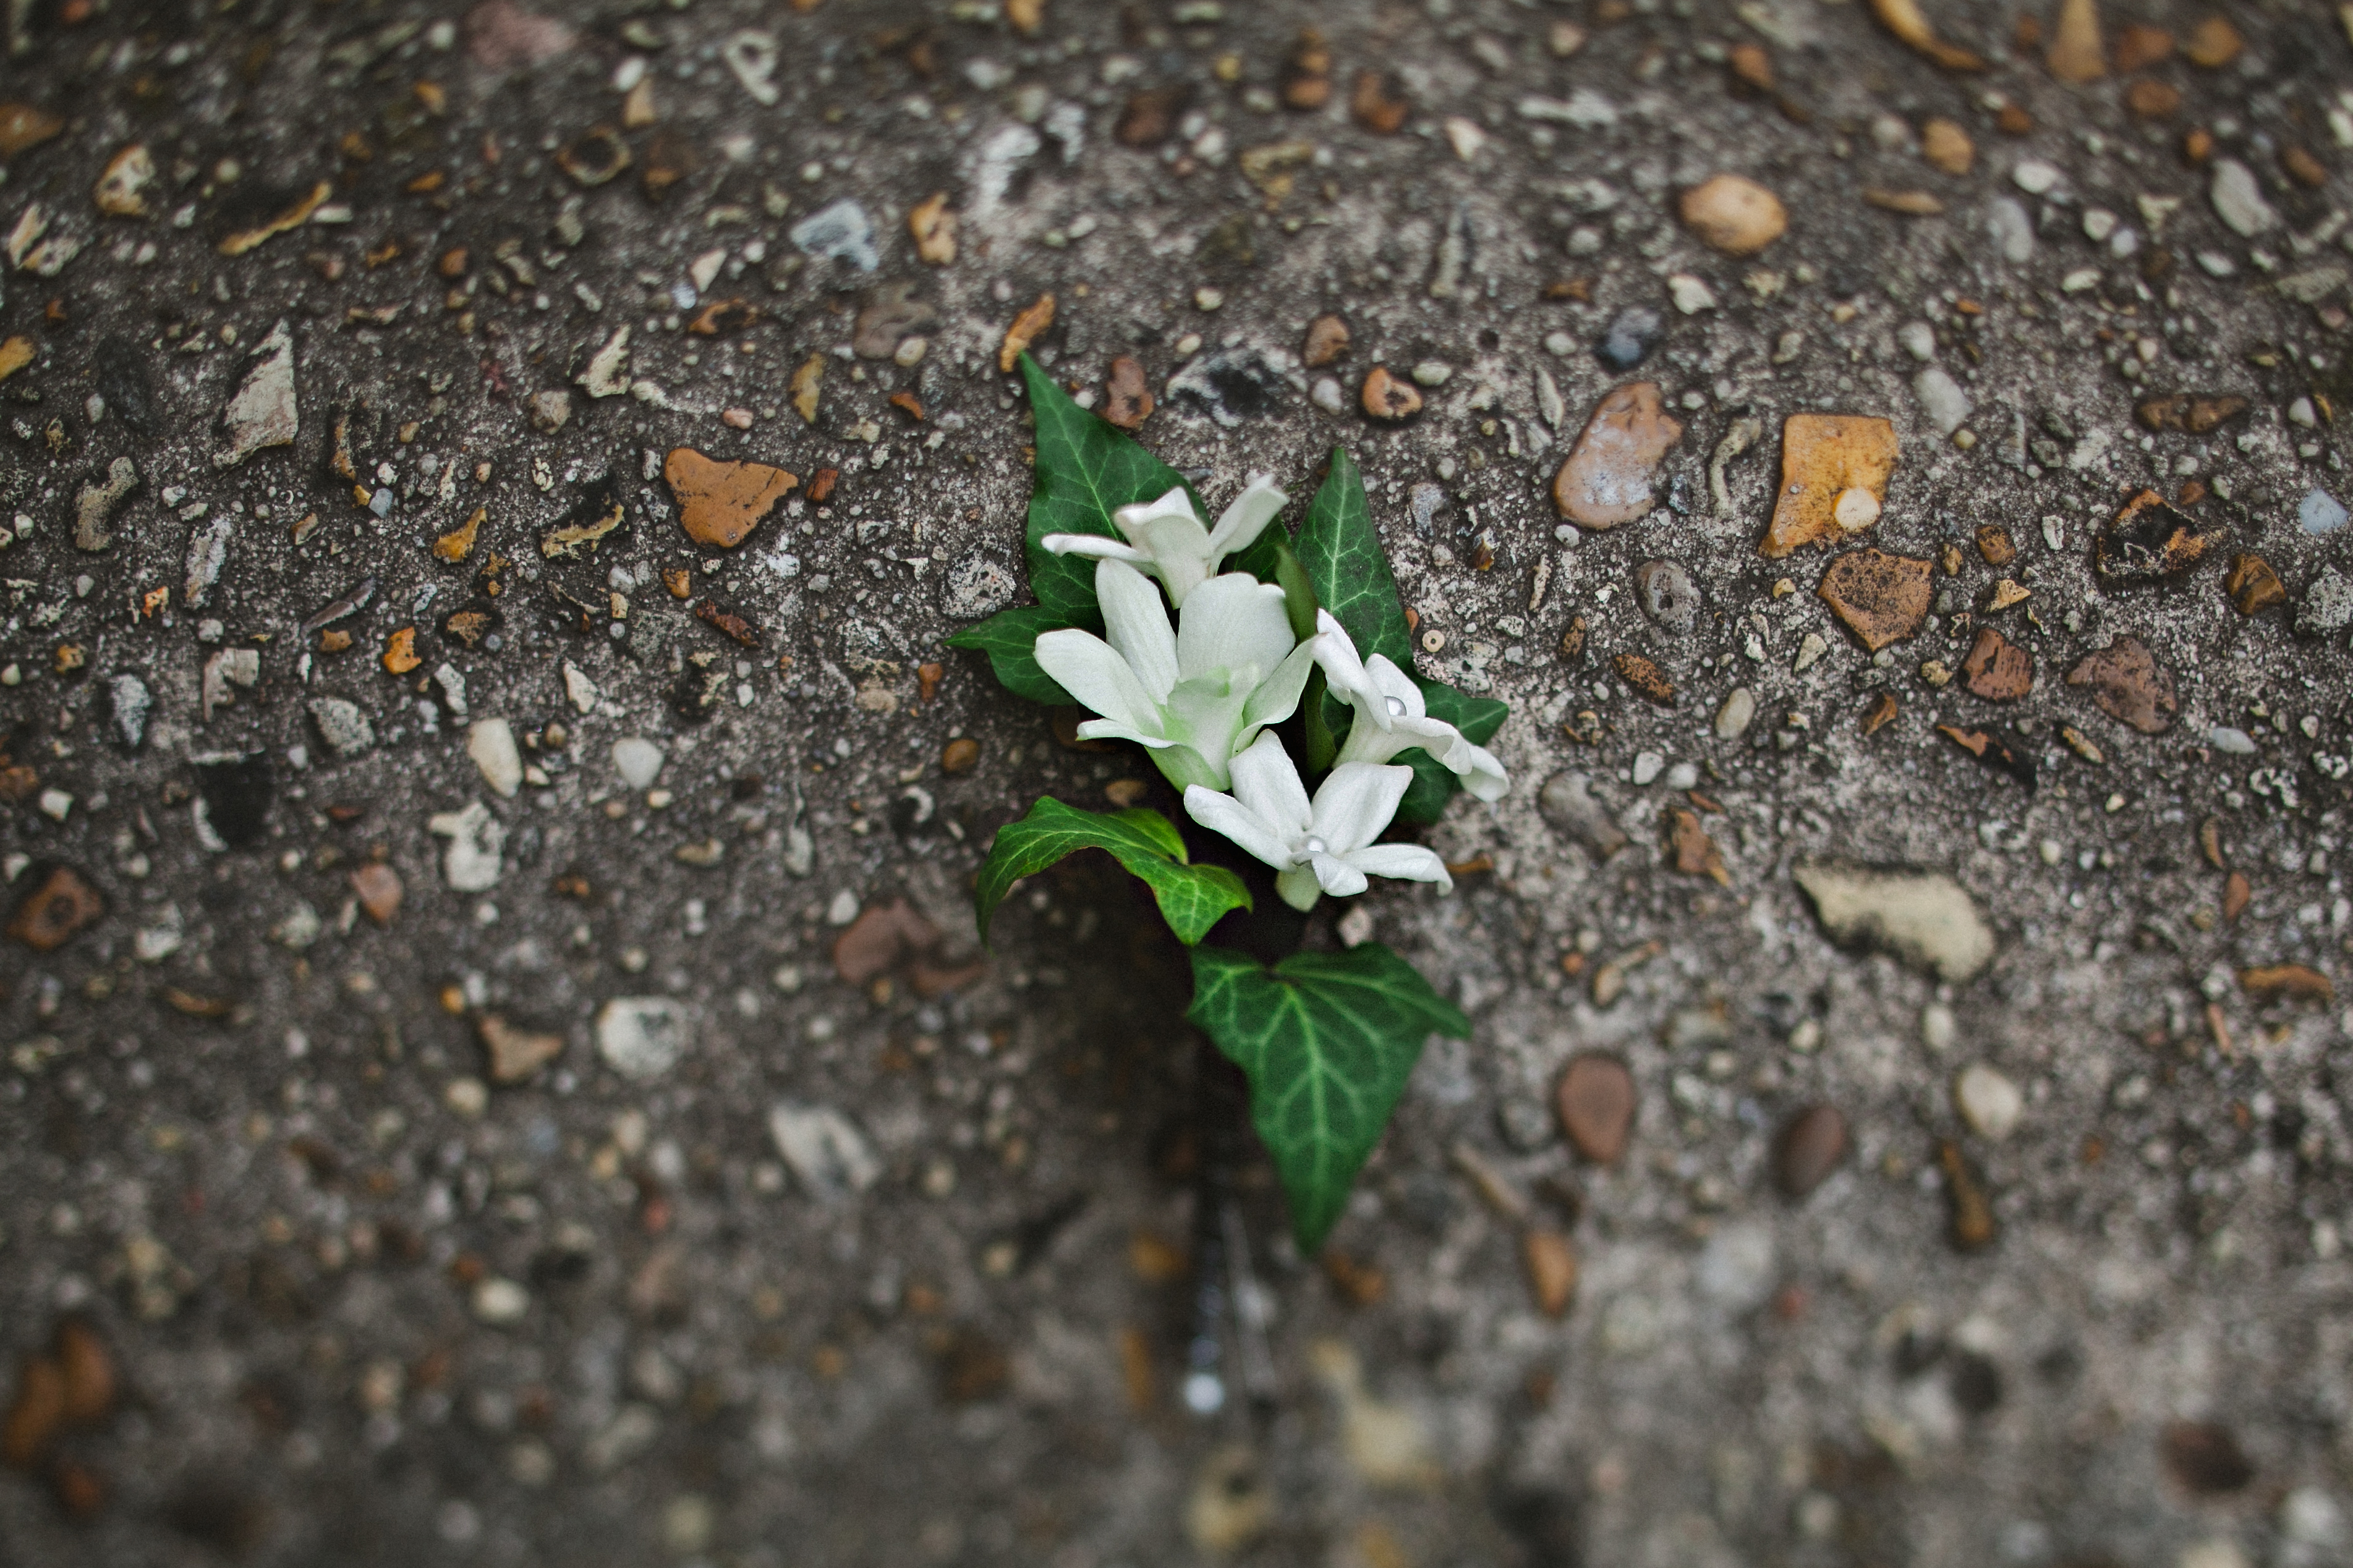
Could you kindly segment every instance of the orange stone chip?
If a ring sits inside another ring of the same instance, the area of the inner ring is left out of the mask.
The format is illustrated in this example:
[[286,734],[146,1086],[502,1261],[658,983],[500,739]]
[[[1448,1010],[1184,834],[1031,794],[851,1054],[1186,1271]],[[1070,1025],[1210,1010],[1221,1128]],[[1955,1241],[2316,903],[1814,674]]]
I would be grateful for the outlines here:
[[1047,292],[1017,316],[1008,330],[1000,348],[998,358],[1000,372],[1012,373],[1021,354],[1050,327],[1055,316],[1056,297]]
[[2333,1002],[2333,984],[2327,977],[2308,966],[2297,963],[2282,963],[2241,969],[2238,978],[2244,992],[2260,1000],[2311,1001],[2326,1005]]
[[1841,554],[1826,570],[1816,592],[1872,653],[1916,635],[1931,605],[1933,562],[1866,548]]
[[716,548],[731,548],[742,542],[799,482],[797,476],[782,468],[746,460],[728,461],[711,458],[689,447],[673,448],[664,463],[664,476],[679,504],[681,528],[697,543]]
[[390,634],[381,662],[387,672],[396,676],[406,674],[418,667],[422,660],[415,649],[417,632],[413,626],[397,629]]
[[[1800,414],[1790,416],[1784,424],[1781,486],[1772,518],[1758,553],[1775,560],[1811,543],[1838,541],[1868,529],[1877,520],[1900,446],[1891,420],[1875,416]],[[1869,502],[1847,493],[1854,489],[1866,493]]]
[[1527,1231],[1523,1239],[1523,1255],[1531,1287],[1540,1310],[1547,1316],[1559,1317],[1566,1313],[1574,1296],[1578,1273],[1577,1257],[1568,1240],[1556,1231],[1536,1226]]
[[2010,642],[1991,626],[1981,627],[1963,667],[1968,689],[1974,694],[1988,700],[2009,701],[2023,697],[2032,689],[2033,661],[2031,653]]
[[70,868],[57,866],[43,881],[20,902],[5,933],[9,937],[38,952],[52,952],[101,916],[104,905],[98,893]]
[[2146,734],[2160,734],[2171,726],[2179,707],[2173,678],[2138,638],[2124,636],[2116,637],[2108,647],[2086,656],[2066,677],[2067,685],[2089,688],[2093,700],[2108,716]]

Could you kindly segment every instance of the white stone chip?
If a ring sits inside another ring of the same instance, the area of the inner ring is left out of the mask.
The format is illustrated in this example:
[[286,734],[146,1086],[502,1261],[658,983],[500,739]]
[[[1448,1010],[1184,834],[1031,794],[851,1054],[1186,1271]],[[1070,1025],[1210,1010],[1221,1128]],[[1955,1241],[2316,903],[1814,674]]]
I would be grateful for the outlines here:
[[1935,872],[1883,871],[1827,861],[1799,866],[1792,873],[1834,942],[1886,949],[1956,984],[1975,977],[1994,957],[1995,939],[1968,892],[1948,876]]
[[611,752],[612,762],[623,783],[633,791],[648,789],[659,776],[666,759],[664,750],[653,742],[639,736],[627,736],[614,742]]
[[228,444],[212,456],[216,468],[237,467],[259,449],[293,444],[299,426],[292,334],[287,322],[281,319],[257,349],[251,370],[222,414],[222,425]]
[[820,1201],[835,1202],[868,1189],[881,1177],[881,1166],[859,1129],[841,1113],[830,1108],[786,1101],[772,1108],[768,1126],[777,1148],[807,1194]]
[[685,1005],[667,997],[634,997],[610,999],[598,1010],[595,1028],[597,1049],[607,1064],[625,1077],[636,1079],[649,1079],[668,1071],[681,1057],[689,1041],[691,1020]]
[[1996,1142],[2004,1140],[2017,1128],[2025,1110],[2023,1095],[2010,1079],[1992,1068],[1978,1062],[1960,1071],[1954,1083],[1955,1102],[1965,1121],[1979,1135]]
[[565,660],[562,668],[566,698],[579,713],[586,714],[595,710],[601,695],[596,684],[575,665]]
[[467,752],[487,784],[502,798],[512,798],[522,782],[523,771],[518,746],[511,724],[501,717],[477,721],[469,730]]
[[1736,739],[1750,726],[1757,710],[1757,702],[1754,695],[1746,687],[1736,687],[1728,694],[1715,718],[1714,730],[1718,738],[1727,741]]
[[482,802],[473,800],[459,811],[437,814],[427,820],[430,833],[450,839],[444,857],[444,878],[452,889],[462,892],[481,892],[494,887],[500,879],[505,828]]

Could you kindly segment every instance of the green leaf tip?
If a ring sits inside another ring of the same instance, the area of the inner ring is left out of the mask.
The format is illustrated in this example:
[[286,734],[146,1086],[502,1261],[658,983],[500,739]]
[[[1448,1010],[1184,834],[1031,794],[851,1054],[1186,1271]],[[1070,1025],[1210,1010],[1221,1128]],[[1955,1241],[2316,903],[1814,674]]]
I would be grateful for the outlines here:
[[975,901],[979,936],[986,945],[991,917],[1014,883],[1085,848],[1102,848],[1151,889],[1160,912],[1179,941],[1189,946],[1198,942],[1227,911],[1252,907],[1250,896],[1237,876],[1223,868],[1190,865],[1181,834],[1163,815],[1142,807],[1106,814],[1089,812],[1044,796],[1021,819],[1001,827],[976,880]]
[[1230,950],[1198,946],[1191,954],[1197,991],[1187,1016],[1249,1079],[1252,1123],[1272,1156],[1291,1205],[1294,1236],[1304,1256],[1314,1256],[1343,1211],[1355,1178],[1382,1134],[1430,1034],[1469,1038],[1470,1021],[1402,958],[1386,947],[1367,942],[1342,952],[1299,952],[1271,967]]

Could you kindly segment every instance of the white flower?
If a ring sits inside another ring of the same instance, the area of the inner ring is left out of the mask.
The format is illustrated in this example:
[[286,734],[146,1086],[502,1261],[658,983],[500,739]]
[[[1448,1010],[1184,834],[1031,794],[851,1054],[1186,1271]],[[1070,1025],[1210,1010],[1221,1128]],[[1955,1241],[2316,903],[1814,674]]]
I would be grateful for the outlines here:
[[1311,909],[1323,891],[1344,897],[1363,892],[1371,876],[1435,882],[1451,890],[1451,877],[1437,853],[1424,847],[1372,843],[1389,823],[1413,776],[1411,768],[1345,762],[1331,770],[1311,802],[1292,760],[1276,737],[1269,732],[1231,761],[1232,795],[1197,785],[1186,789],[1185,806],[1194,821],[1230,839],[1258,859],[1278,868],[1277,890],[1286,902],[1300,910]]
[[1311,640],[1333,693],[1354,706],[1356,717],[1336,757],[1337,763],[1385,763],[1402,751],[1419,746],[1441,764],[1461,776],[1464,789],[1482,801],[1499,800],[1508,789],[1508,775],[1494,754],[1469,742],[1453,724],[1428,717],[1425,698],[1417,683],[1388,658],[1377,653],[1361,661],[1346,631],[1328,611],[1318,610],[1318,636]]
[[1213,531],[1202,523],[1186,489],[1176,487],[1153,502],[1120,507],[1112,517],[1128,543],[1102,535],[1061,533],[1046,535],[1039,542],[1049,552],[1124,561],[1163,582],[1172,604],[1181,609],[1191,593],[1212,576],[1226,555],[1247,548],[1257,540],[1289,499],[1264,475],[1254,475],[1242,493],[1225,510]]
[[1107,558],[1096,568],[1096,588],[1109,641],[1076,628],[1052,631],[1039,636],[1034,652],[1039,665],[1079,702],[1103,717],[1079,725],[1081,738],[1126,738],[1152,750],[1155,764],[1177,785],[1228,786],[1231,758],[1266,726],[1293,713],[1314,662],[1317,638],[1295,647],[1281,588],[1239,573],[1212,577],[1194,589],[1173,632],[1159,593],[1133,565]]

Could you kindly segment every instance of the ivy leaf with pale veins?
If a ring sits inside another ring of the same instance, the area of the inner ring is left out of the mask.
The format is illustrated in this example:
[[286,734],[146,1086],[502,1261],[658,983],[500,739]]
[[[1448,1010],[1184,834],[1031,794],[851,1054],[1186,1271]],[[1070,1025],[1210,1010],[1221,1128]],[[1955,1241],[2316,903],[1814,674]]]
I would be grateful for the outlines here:
[[1059,613],[1063,626],[1098,626],[1092,558],[1056,555],[1039,542],[1051,533],[1088,533],[1122,538],[1111,518],[1117,508],[1154,500],[1176,487],[1190,489],[1182,477],[1114,426],[1079,405],[1026,353],[1019,363],[1035,425],[1034,487],[1027,517],[1027,554],[1031,589],[1040,606]]
[[1345,448],[1335,447],[1324,481],[1318,489],[1293,548],[1321,607],[1330,611],[1348,633],[1362,658],[1383,654],[1408,672],[1414,667],[1409,629],[1378,532],[1372,522],[1361,473]]
[[1314,1257],[1344,1208],[1355,1177],[1381,1135],[1430,1033],[1468,1038],[1469,1019],[1438,994],[1411,965],[1386,947],[1368,942],[1342,952],[1298,952],[1270,968],[1240,952],[1208,947],[1194,949],[1195,997],[1187,1016],[1250,1079],[1252,1123],[1271,1154],[1289,1200],[1295,1237],[1303,1254]]
[[960,629],[946,640],[951,647],[981,651],[989,658],[995,676],[1008,690],[1019,697],[1049,705],[1073,705],[1073,699],[1037,664],[1034,649],[1038,636],[1070,625],[1066,618],[1042,605],[1011,608]]
[[1102,848],[1151,888],[1161,913],[1181,942],[1194,945],[1228,910],[1250,908],[1252,900],[1237,876],[1224,868],[1190,865],[1181,836],[1164,816],[1148,809],[1133,808],[1107,814],[1088,812],[1048,797],[1039,799],[1024,818],[1001,827],[976,881],[976,908],[980,937],[986,943],[991,917],[1014,883],[1085,848]]

